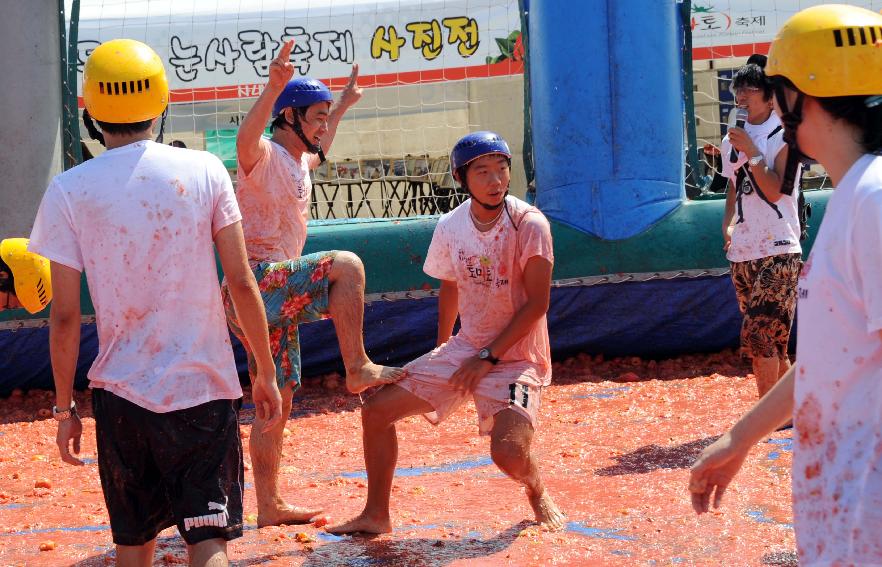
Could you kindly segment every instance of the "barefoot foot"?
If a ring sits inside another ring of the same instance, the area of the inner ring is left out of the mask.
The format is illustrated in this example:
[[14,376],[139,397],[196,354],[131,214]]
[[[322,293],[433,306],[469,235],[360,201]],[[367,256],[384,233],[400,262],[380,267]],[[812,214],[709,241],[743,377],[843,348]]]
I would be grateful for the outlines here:
[[310,523],[312,519],[323,511],[322,509],[310,509],[283,504],[268,512],[260,511],[258,513],[257,524],[259,528],[283,524],[290,525]]
[[406,376],[406,371],[400,368],[383,366],[368,362],[363,366],[352,371],[347,370],[346,383],[347,388],[351,393],[356,394],[360,393],[369,388],[381,385],[394,383],[400,380]]
[[392,531],[391,522],[388,517],[381,519],[376,519],[369,516],[363,513],[349,521],[344,523],[326,528],[326,532],[339,535],[357,533],[365,533],[376,534],[389,533]]
[[566,517],[553,501],[547,491],[543,490],[541,494],[536,495],[528,493],[528,497],[531,505],[534,511],[536,521],[544,529],[550,531],[561,531],[565,525]]

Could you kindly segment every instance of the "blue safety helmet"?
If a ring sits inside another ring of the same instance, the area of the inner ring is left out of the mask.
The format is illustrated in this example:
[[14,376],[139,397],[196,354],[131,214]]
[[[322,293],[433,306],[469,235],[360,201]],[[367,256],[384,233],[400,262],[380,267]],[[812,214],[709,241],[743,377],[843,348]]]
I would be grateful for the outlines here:
[[319,102],[333,102],[333,96],[329,88],[322,81],[307,77],[299,77],[288,82],[283,91],[275,101],[273,109],[273,116],[278,116],[286,107],[307,107]]
[[492,154],[501,154],[511,159],[512,155],[508,145],[504,139],[499,135],[493,132],[487,131],[478,131],[466,135],[457,142],[453,148],[450,158],[452,171],[454,171],[476,159],[485,155]]

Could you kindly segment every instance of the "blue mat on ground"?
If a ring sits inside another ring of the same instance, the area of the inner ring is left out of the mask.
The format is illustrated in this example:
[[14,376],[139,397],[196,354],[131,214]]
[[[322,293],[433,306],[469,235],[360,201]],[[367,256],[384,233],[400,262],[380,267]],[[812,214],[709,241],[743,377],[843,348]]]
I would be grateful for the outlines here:
[[[578,287],[554,288],[548,317],[553,357],[559,359],[581,352],[592,354],[602,353],[607,357],[619,356],[666,357],[684,353],[711,352],[738,345],[741,319],[730,278],[722,276],[691,279],[662,280]],[[436,339],[437,298],[423,298],[388,302],[378,301],[365,307],[365,347],[373,361],[386,364],[403,364],[430,350]],[[13,389],[52,388],[47,328],[3,331],[0,336],[0,395],[7,395]],[[304,376],[343,370],[332,321],[326,320],[301,326]],[[83,325],[76,388],[86,388],[86,374],[97,352],[97,332],[94,324]],[[246,370],[244,351],[238,342],[234,341],[237,365],[244,378]]]

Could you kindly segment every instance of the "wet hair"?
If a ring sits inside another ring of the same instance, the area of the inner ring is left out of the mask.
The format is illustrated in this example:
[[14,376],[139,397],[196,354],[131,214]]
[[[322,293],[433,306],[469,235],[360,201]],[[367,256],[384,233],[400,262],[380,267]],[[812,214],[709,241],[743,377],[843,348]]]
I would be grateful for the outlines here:
[[[762,65],[749,61],[747,64],[737,70],[732,79],[732,88],[737,89],[743,87],[754,87],[763,90],[763,100],[770,101],[773,94],[773,87],[771,82],[765,74],[764,70],[764,60]],[[763,57],[754,55],[751,59],[758,58]]]
[[866,152],[874,154],[882,153],[882,106],[867,107],[865,95],[853,96],[816,98],[821,107],[832,116],[858,128],[861,134],[860,142]]
[[0,258],[0,292],[15,293],[14,284],[14,276],[12,271],[8,265]]
[[131,123],[112,123],[95,120],[95,121],[101,129],[103,133],[117,135],[133,135],[142,133],[148,131],[152,124],[153,119]]

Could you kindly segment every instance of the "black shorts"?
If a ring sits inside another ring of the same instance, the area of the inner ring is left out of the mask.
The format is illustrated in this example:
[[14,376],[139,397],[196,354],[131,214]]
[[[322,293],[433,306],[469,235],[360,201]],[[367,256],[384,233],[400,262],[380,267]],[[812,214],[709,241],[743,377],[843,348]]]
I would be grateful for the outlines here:
[[210,539],[230,540],[242,536],[242,504],[244,477],[242,447],[239,435],[238,412],[242,400],[216,400],[190,408],[166,413],[155,413],[102,389],[92,389],[92,401],[95,420],[99,471],[114,543],[120,545],[135,546],[144,544],[155,538],[162,529],[175,525],[188,546]]

